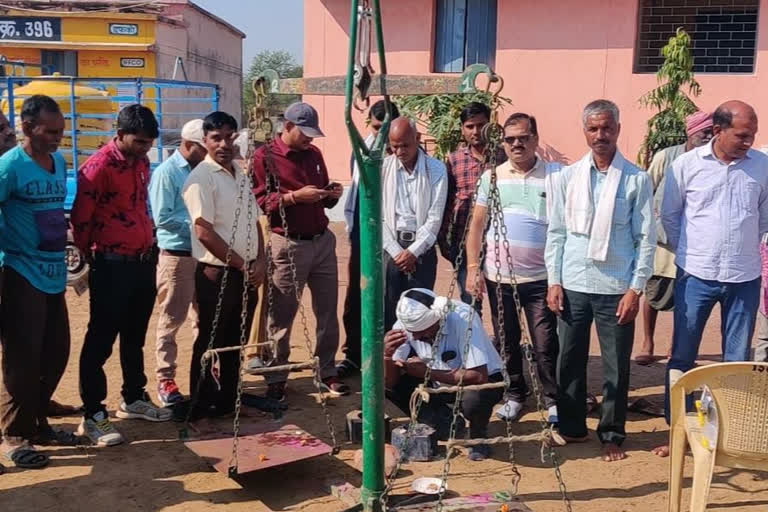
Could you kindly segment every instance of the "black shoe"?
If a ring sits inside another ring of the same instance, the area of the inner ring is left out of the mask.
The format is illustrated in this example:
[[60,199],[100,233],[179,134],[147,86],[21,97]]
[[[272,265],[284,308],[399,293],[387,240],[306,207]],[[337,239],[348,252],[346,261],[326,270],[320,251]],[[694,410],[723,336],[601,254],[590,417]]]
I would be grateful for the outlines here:
[[257,409],[263,412],[271,413],[276,420],[282,417],[284,411],[288,409],[287,405],[278,401],[268,398],[256,395],[244,393],[241,399],[243,405]]
[[345,359],[336,366],[337,376],[339,379],[343,379],[357,375],[360,373],[360,365],[356,363],[349,359]]
[[186,400],[184,401],[175,403],[169,407],[172,413],[172,421],[179,423],[183,423],[189,421],[193,422],[205,417],[212,417],[210,407],[202,407],[198,403],[190,413],[191,400]]
[[266,398],[279,402],[283,402],[285,399],[285,392],[286,382],[275,382],[277,383],[268,384]]
[[46,424],[38,427],[37,433],[32,440],[33,444],[44,446],[80,446],[88,444],[87,440],[70,432],[52,428],[50,425]]

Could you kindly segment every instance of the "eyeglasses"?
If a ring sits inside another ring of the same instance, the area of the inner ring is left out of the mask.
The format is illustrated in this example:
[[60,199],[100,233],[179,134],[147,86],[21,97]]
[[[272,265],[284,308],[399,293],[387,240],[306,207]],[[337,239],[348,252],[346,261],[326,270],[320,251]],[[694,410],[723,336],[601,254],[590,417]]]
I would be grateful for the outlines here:
[[505,137],[503,140],[505,143],[511,146],[518,142],[523,145],[528,144],[532,139],[534,135],[528,134],[527,135],[515,136]]

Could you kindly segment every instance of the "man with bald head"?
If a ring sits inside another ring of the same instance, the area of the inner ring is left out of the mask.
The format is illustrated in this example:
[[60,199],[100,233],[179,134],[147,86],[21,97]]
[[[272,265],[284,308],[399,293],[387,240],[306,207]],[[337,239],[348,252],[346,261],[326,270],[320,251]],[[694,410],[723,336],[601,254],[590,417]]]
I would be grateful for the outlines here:
[[382,172],[383,186],[383,240],[385,269],[385,328],[390,329],[396,320],[395,309],[401,293],[411,288],[433,289],[436,277],[437,261],[435,246],[441,225],[447,194],[447,174],[443,163],[427,155],[419,146],[419,135],[415,122],[405,117],[400,117],[392,122],[389,135],[392,154],[385,159]]
[[[667,174],[661,217],[669,245],[676,250],[677,274],[674,293],[681,307],[675,307],[672,356],[668,362],[666,384],[667,420],[669,416],[669,387],[695,365],[704,327],[716,303],[720,303],[722,319],[722,348],[724,361],[745,361],[750,359],[750,348],[760,297],[760,280],[761,262],[759,248],[762,233],[768,232],[768,156],[751,149],[758,127],[757,115],[752,107],[741,101],[728,101],[717,108],[713,115],[713,138],[711,142],[679,157]],[[668,456],[668,447],[663,446],[653,450],[657,455]]]

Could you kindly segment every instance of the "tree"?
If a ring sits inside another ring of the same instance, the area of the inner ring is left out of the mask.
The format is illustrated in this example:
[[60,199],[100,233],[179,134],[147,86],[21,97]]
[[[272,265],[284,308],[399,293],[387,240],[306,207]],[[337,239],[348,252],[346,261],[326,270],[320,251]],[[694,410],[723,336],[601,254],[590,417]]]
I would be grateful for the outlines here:
[[693,58],[691,48],[691,38],[682,28],[678,28],[675,36],[670,37],[669,43],[661,50],[665,60],[657,74],[657,80],[660,85],[639,99],[641,106],[655,108],[658,112],[647,121],[648,130],[638,155],[638,161],[641,166],[646,167],[655,153],[661,149],[686,141],[685,118],[698,110],[691,97],[698,97],[702,90],[693,73]]
[[[395,99],[401,114],[413,118],[416,122],[427,130],[427,134],[434,138],[436,146],[434,153],[435,158],[443,159],[458,147],[462,140],[461,131],[460,114],[464,107],[471,102],[480,102],[492,107],[493,95],[487,92],[477,92],[468,94],[453,94],[400,96]],[[497,97],[498,104],[512,104],[509,99],[502,97]]]
[[[264,50],[257,54],[254,58],[245,77],[243,87],[243,116],[246,123],[251,109],[255,102],[255,96],[252,88],[252,84],[257,75],[267,69],[274,69],[281,78],[299,78],[303,76],[303,66],[296,63],[295,59],[289,52],[281,50]],[[270,116],[276,116],[282,113],[288,105],[302,98],[298,95],[272,95],[267,97],[267,106]]]

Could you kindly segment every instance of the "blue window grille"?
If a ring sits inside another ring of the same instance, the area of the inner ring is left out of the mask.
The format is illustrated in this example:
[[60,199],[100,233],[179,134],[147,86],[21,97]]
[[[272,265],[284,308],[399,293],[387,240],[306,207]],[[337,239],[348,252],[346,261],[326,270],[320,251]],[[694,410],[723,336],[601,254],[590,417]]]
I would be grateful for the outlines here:
[[497,0],[437,0],[437,13],[436,18],[434,71],[448,73],[461,72],[469,65],[477,63],[488,64],[492,69],[495,65],[497,21]]

